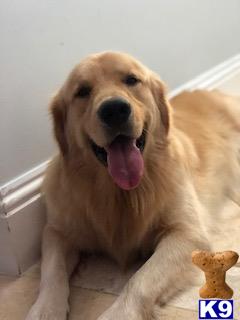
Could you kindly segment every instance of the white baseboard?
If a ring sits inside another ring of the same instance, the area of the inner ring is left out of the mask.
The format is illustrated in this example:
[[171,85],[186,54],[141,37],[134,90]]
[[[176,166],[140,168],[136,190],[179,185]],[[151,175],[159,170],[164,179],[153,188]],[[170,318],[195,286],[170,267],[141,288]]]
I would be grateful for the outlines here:
[[[18,274],[24,271],[39,258],[41,233],[45,220],[45,213],[44,207],[41,202],[40,187],[43,179],[44,173],[49,161],[44,162],[24,174],[12,180],[0,187],[0,227],[5,231],[0,233],[0,273],[11,274]],[[217,87],[222,83],[240,71],[240,55],[236,55],[195,78],[187,83],[173,90],[169,95],[170,98],[185,90],[204,89],[211,90]]]
[[12,180],[0,187],[0,216],[3,218],[7,218],[17,212],[26,205],[34,201],[40,197],[40,188],[43,178],[44,173],[49,161],[49,160],[44,162],[23,174]]
[[15,275],[20,274],[39,259],[40,253],[41,234],[45,221],[45,212],[40,193],[40,189],[44,174],[48,161],[43,163],[4,185],[0,187],[0,266],[0,273]]

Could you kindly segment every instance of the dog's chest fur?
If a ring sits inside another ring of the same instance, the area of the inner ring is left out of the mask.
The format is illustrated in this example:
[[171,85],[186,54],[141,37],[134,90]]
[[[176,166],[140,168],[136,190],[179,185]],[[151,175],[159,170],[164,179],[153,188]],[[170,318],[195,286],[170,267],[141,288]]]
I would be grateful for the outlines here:
[[112,181],[99,178],[94,180],[87,179],[87,185],[82,181],[81,186],[72,188],[73,192],[73,200],[75,208],[81,203],[81,198],[85,198],[84,199],[85,208],[79,208],[78,223],[76,221],[76,216],[70,220],[74,222],[79,235],[80,230],[84,227],[84,243],[87,238],[88,243],[85,244],[86,249],[93,250],[105,252],[112,256],[122,264],[127,263],[130,256],[133,257],[137,254],[148,255],[155,247],[160,234],[165,230],[161,224],[160,211],[163,204],[158,201],[161,197],[159,188],[153,187],[154,179],[149,180],[144,180],[139,188],[131,191],[124,191],[115,186]]

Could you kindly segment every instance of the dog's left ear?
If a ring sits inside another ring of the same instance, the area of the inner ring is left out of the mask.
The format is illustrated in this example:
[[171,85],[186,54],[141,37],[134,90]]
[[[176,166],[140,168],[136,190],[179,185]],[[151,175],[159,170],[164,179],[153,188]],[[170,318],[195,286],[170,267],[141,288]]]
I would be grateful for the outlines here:
[[66,132],[66,116],[67,112],[65,103],[62,98],[60,93],[57,93],[52,99],[49,108],[52,115],[54,128],[54,134],[59,146],[61,152],[63,156],[66,156],[68,152],[68,146]]
[[171,123],[171,110],[170,105],[166,97],[166,90],[165,86],[161,81],[156,74],[152,73],[151,72],[150,79],[150,85],[153,96],[160,113],[161,118],[163,126],[164,126],[166,133],[168,133]]

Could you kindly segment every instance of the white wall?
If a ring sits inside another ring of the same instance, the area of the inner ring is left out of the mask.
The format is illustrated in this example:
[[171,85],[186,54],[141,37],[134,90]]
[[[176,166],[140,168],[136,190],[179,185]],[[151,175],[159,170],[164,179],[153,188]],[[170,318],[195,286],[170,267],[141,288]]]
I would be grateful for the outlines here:
[[62,82],[72,66],[88,53],[109,49],[123,50],[132,53],[161,75],[164,80],[173,88],[229,57],[240,52],[240,0],[234,0],[81,0],[1,0],[0,7],[0,140],[0,185],[47,159],[54,151],[50,130],[47,103],[51,94]]

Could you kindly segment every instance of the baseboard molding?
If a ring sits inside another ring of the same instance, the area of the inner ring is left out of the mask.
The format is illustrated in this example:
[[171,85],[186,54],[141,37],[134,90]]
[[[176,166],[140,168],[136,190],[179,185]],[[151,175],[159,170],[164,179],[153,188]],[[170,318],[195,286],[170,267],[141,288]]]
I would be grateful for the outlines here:
[[[31,229],[31,243],[22,240],[19,232],[18,236],[20,242],[24,242],[28,249],[24,251],[25,257],[22,257],[17,248],[19,245],[18,240],[12,238],[12,249],[17,257],[16,265],[19,266],[15,269],[21,273],[32,263],[38,255],[40,243],[40,234],[45,220],[44,213],[44,209],[41,203],[41,198],[40,189],[44,174],[44,173],[49,162],[49,160],[44,162],[22,175],[0,187],[0,219],[5,219],[4,224],[6,224],[10,233],[17,229],[16,223],[20,224],[21,228],[18,230],[28,230],[24,227],[26,226]],[[211,90],[217,87],[222,83],[240,71],[240,54],[227,60],[172,91],[169,95],[169,99],[183,91],[187,90],[191,91],[199,88],[204,89]],[[35,248],[36,254],[31,253],[33,247]],[[1,272],[1,262],[0,260],[0,274]],[[31,221],[34,221],[31,228]],[[1,244],[0,246],[0,256],[1,254]],[[30,255],[30,260],[26,257]],[[22,216],[19,218],[19,213]]]
[[45,212],[41,197],[40,190],[46,168],[49,161],[45,161],[45,162],[0,187],[0,261],[0,273],[11,275],[17,275],[22,273],[39,259],[40,253],[41,234],[45,221]]
[[232,57],[219,64],[207,71],[201,74],[190,81],[180,86],[172,91],[169,96],[170,98],[175,96],[183,91],[192,91],[197,89],[201,89],[212,90],[217,87],[222,83],[226,81],[240,71],[240,54]]
[[40,196],[40,187],[43,179],[44,173],[48,164],[49,160],[44,162],[16,178],[12,180],[0,187],[0,198],[1,202],[0,209],[0,216],[3,218],[7,218],[17,212],[23,207],[36,199]]

